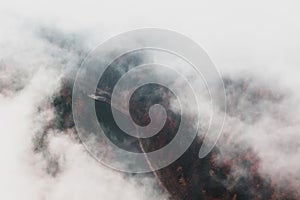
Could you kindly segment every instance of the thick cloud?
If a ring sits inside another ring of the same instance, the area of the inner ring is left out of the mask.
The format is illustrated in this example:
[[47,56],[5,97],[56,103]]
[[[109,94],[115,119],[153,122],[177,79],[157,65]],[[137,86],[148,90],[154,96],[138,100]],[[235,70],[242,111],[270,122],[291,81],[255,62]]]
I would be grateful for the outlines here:
[[[52,1],[47,3],[39,1],[8,1],[1,6],[0,33],[0,129],[1,133],[0,150],[1,158],[0,173],[1,199],[99,199],[99,195],[104,199],[162,199],[167,198],[155,189],[154,179],[145,177],[139,178],[125,177],[102,166],[91,158],[72,136],[73,129],[61,130],[54,128],[45,128],[55,117],[55,111],[49,99],[59,91],[63,77],[73,77],[76,68],[88,51],[112,35],[124,31],[139,27],[152,26],[172,29],[185,33],[204,46],[209,54],[224,76],[234,81],[232,85],[227,85],[228,94],[235,103],[226,123],[223,136],[231,135],[233,143],[242,145],[225,146],[221,143],[217,146],[230,154],[248,147],[252,148],[261,159],[260,172],[271,176],[291,178],[298,184],[300,179],[299,164],[300,149],[299,118],[299,61],[300,43],[299,2],[295,1],[282,2],[276,1],[252,1],[245,4],[238,1],[203,3],[180,4],[173,1],[161,3],[151,1],[147,2],[131,1],[105,3],[96,1],[77,3],[70,1]],[[34,139],[44,131],[48,133],[46,150],[34,153],[33,148]],[[245,87],[241,92],[235,85],[239,85],[241,79]],[[59,134],[63,131],[70,134]],[[280,97],[278,101],[272,98]]]
[[57,114],[51,100],[60,90],[63,79],[72,78],[83,56],[87,51],[83,43],[85,42],[80,35],[76,36],[50,28],[43,28],[40,24],[26,26],[22,23],[12,18],[9,24],[4,25],[0,43],[1,61],[0,129],[1,133],[0,151],[1,161],[0,173],[1,199],[47,199],[51,200],[68,199],[118,199],[122,198],[129,199],[166,199],[157,188],[154,177],[137,177],[125,176],[103,166],[92,158],[74,137],[73,129],[61,129],[51,122],[56,120]]

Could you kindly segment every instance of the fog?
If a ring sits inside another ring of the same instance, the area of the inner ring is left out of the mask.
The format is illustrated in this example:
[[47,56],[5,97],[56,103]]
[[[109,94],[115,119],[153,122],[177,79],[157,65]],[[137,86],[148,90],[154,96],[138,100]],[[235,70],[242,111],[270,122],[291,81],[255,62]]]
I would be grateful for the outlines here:
[[[0,150],[1,163],[0,168],[0,185],[2,189],[0,193],[2,199],[23,199],[27,200],[42,199],[56,200],[61,199],[128,199],[168,199],[158,188],[153,177],[127,177],[96,162],[70,134],[60,134],[60,132],[73,133],[74,129],[60,130],[54,127],[44,128],[55,118],[54,109],[48,100],[59,91],[63,78],[74,76],[76,69],[86,54],[97,45],[116,34],[133,29],[145,27],[161,27],[181,32],[199,43],[206,51],[220,71],[224,78],[228,78],[235,83],[226,88],[230,99],[235,99],[236,103],[227,117],[223,134],[217,146],[222,150],[221,156],[239,151],[246,147],[252,148],[261,161],[259,170],[261,174],[279,179],[292,177],[293,181],[300,185],[300,142],[299,123],[300,95],[299,88],[300,58],[298,54],[300,50],[300,3],[296,1],[251,1],[247,3],[232,1],[189,2],[179,3],[172,1],[150,1],[146,2],[134,1],[119,2],[89,1],[82,2],[66,1],[18,1],[2,2],[0,18],[0,126],[1,133]],[[35,153],[33,149],[34,138],[43,131],[48,132],[46,156],[44,151]],[[53,176],[48,169],[50,161],[59,164],[59,172]],[[243,91],[239,91],[233,86],[241,81],[246,81],[247,88]],[[229,134],[234,145],[224,145],[222,141],[227,140]],[[265,95],[255,95],[261,91]]]

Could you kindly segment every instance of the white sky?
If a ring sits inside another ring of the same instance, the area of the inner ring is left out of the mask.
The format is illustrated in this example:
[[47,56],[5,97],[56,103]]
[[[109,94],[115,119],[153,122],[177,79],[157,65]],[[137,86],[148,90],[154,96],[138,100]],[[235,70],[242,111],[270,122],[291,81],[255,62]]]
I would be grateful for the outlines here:
[[[41,24],[72,32],[85,32],[89,35],[94,35],[90,41],[92,47],[116,34],[133,29],[145,27],[157,27],[171,29],[187,35],[204,47],[209,55],[223,74],[245,73],[250,72],[262,77],[268,81],[279,81],[286,85],[294,91],[296,95],[300,96],[298,91],[300,67],[300,1],[268,1],[257,0],[247,1],[236,0],[218,1],[214,0],[206,1],[200,1],[134,0],[86,1],[62,0],[43,1],[1,0],[0,5],[0,60],[3,55],[16,53],[16,49],[22,51],[22,45],[33,48],[28,53],[29,57],[20,55],[20,62],[30,63],[29,59],[35,59],[37,55],[41,57],[39,62],[43,64],[51,60],[45,52],[39,52],[39,49],[48,48],[45,44],[41,44],[29,35],[30,40],[26,41],[22,36],[23,32],[18,32],[17,26],[25,26],[33,24]],[[20,166],[25,158],[33,163],[40,158],[31,158],[31,154],[23,155],[23,149],[29,149],[30,138],[33,125],[29,117],[35,114],[35,102],[31,100],[45,88],[38,84],[31,82],[25,90],[12,99],[7,99],[0,97],[0,131],[5,137],[0,143],[1,178],[0,183],[1,188],[7,187],[0,195],[6,194],[30,200],[36,199],[57,199],[75,198],[72,189],[78,179],[83,180],[87,187],[75,191],[77,199],[82,199],[80,195],[90,194],[90,199],[98,199],[96,195],[108,195],[106,199],[118,199],[118,192],[123,192],[126,197],[131,198],[141,199],[142,193],[135,190],[135,184],[127,184],[127,182],[118,176],[103,169],[98,172],[98,167],[95,163],[79,153],[77,147],[73,147],[68,140],[58,138],[54,139],[54,146],[59,145],[66,157],[71,158],[66,165],[78,165],[73,156],[78,154],[84,163],[78,167],[71,167],[61,179],[57,180],[42,178],[31,169],[24,169]],[[52,80],[58,76],[42,71],[36,74],[44,80]],[[2,49],[1,42],[14,41],[10,49]],[[119,183],[99,180],[103,177],[110,177],[118,179]],[[98,193],[94,193],[88,189],[91,185],[93,191],[97,190],[97,183],[104,188]],[[23,103],[25,98],[28,105],[25,109],[22,105],[16,108],[15,104]],[[20,107],[20,115],[15,117],[13,113]],[[17,120],[21,123],[19,128],[14,125]],[[115,185],[116,187],[113,193],[108,190]],[[90,169],[89,173],[85,176],[85,168]],[[48,89],[52,91],[54,86],[50,85]],[[66,184],[70,185],[65,192]],[[294,166],[299,166],[296,160]],[[14,151],[10,151],[16,147],[19,147]],[[14,193],[16,189],[20,194]],[[53,195],[46,198],[48,194]],[[12,113],[8,117],[7,113]],[[100,177],[96,181],[95,177]],[[265,124],[261,126],[262,130]]]
[[283,69],[290,68],[298,71],[300,60],[298,53],[300,49],[300,2],[296,0],[292,1],[261,1],[257,0],[251,1],[241,1],[237,0],[221,1],[214,0],[210,1],[141,1],[137,0],[121,1],[112,0],[108,1],[72,1],[68,0],[40,1],[19,1],[14,0],[3,2],[0,7],[3,17],[1,21],[5,23],[5,17],[17,16],[28,23],[48,23],[61,29],[75,31],[84,31],[97,35],[96,44],[120,32],[143,27],[160,27],[178,31],[189,36],[203,46],[219,68],[229,68],[235,71],[241,69],[256,66],[256,70],[262,69],[274,74],[274,68],[279,69],[279,74]]

